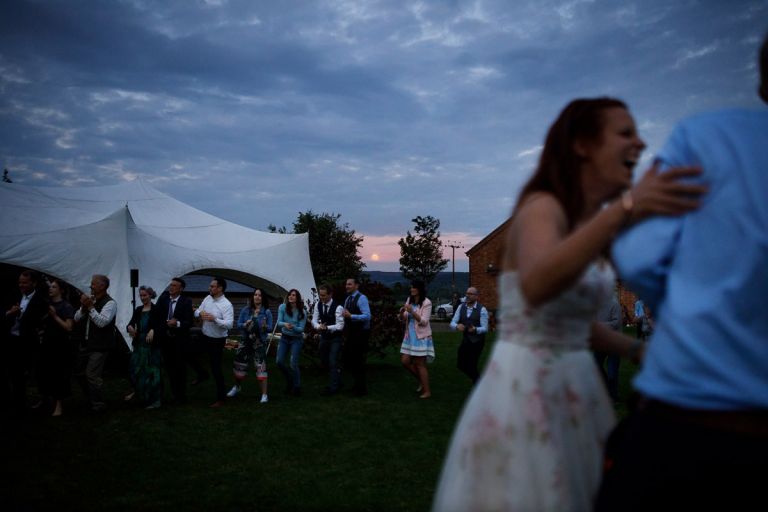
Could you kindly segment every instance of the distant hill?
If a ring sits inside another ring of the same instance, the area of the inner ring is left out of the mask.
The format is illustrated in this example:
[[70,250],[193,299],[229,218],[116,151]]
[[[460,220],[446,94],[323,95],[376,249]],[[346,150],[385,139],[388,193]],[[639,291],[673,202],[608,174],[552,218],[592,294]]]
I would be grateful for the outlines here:
[[[442,272],[437,275],[428,288],[428,296],[436,303],[440,303],[447,302],[450,298],[452,293],[451,286],[451,272]],[[397,283],[405,290],[408,286],[408,281],[404,278],[400,272],[370,271],[364,273],[369,275],[371,281],[377,281],[390,288],[395,288]],[[455,281],[456,291],[463,297],[469,282],[469,272],[455,272]]]

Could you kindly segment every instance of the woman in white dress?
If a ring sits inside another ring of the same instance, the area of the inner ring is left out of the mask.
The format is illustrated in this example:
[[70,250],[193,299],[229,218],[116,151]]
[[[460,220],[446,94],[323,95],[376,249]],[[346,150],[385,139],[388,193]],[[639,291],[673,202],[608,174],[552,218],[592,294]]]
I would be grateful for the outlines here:
[[645,147],[624,102],[608,98],[574,100],[563,111],[548,132],[537,170],[521,193],[510,225],[500,281],[499,339],[483,375],[470,398],[453,435],[433,505],[435,511],[511,510],[526,511],[549,511],[590,510],[601,477],[603,444],[614,423],[613,410],[589,348],[637,358],[640,344],[593,321],[602,301],[610,300],[615,278],[609,263],[603,257],[612,239],[626,225],[654,214],[677,215],[695,208],[703,188],[678,181],[700,173],[698,169],[680,168],[659,175],[654,166],[632,189],[632,171]]

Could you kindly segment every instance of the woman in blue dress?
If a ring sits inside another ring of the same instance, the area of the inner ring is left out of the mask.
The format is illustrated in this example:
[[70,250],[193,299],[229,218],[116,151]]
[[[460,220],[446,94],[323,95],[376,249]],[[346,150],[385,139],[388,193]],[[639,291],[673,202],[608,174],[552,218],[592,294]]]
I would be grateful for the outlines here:
[[246,379],[249,366],[253,365],[261,390],[261,403],[268,403],[267,384],[268,375],[266,364],[268,337],[273,327],[273,318],[272,313],[269,309],[266,295],[262,289],[256,288],[247,305],[240,313],[237,325],[242,331],[242,340],[236,352],[233,363],[233,371],[235,379],[235,384],[227,394],[228,397],[235,397],[241,390],[242,382]]
[[417,389],[420,398],[425,399],[431,396],[428,371],[426,364],[432,362],[435,357],[435,353],[430,322],[432,303],[426,296],[424,281],[416,280],[411,283],[410,295],[405,304],[400,310],[399,317],[402,322],[407,323],[401,350],[401,363],[416,379],[419,383]]

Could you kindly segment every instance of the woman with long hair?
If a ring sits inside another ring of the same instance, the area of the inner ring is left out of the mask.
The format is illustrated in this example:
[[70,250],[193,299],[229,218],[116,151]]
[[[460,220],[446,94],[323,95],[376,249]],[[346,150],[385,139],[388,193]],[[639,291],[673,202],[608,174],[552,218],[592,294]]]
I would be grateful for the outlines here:
[[[278,313],[277,326],[281,331],[281,336],[278,347],[277,360],[278,367],[286,379],[286,393],[301,396],[301,383],[299,365],[299,360],[303,343],[303,335],[307,317],[304,305],[299,290],[291,289],[286,297],[285,302],[279,306]],[[290,359],[289,366],[285,363],[290,352]]]
[[493,354],[458,423],[444,465],[434,503],[434,510],[518,510],[557,511],[590,510],[601,477],[603,445],[614,422],[614,412],[589,348],[637,358],[641,346],[635,341],[593,320],[601,304],[611,298],[615,275],[605,255],[612,240],[623,227],[652,215],[678,215],[696,208],[704,188],[678,180],[699,174],[698,169],[682,168],[659,174],[653,166],[634,187],[631,175],[645,145],[624,102],[609,98],[573,100],[549,129],[536,172],[520,194],[507,234],[506,251],[499,280],[501,326]]
[[417,391],[420,398],[425,399],[431,397],[431,391],[428,372],[426,365],[434,360],[435,353],[430,322],[432,303],[426,296],[425,282],[419,280],[415,280],[411,283],[410,294],[404,306],[400,309],[399,316],[400,321],[406,324],[405,332],[400,351],[402,364],[416,379],[418,383]]
[[261,403],[268,403],[267,386],[268,377],[266,364],[268,336],[273,326],[273,318],[272,313],[269,309],[267,296],[262,289],[256,288],[248,301],[248,305],[242,309],[236,325],[242,330],[242,340],[234,356],[233,369],[235,384],[227,394],[227,397],[234,397],[241,391],[242,383],[246,378],[249,366],[253,365],[261,391]]
[[155,409],[161,407],[162,387],[161,371],[163,363],[160,347],[153,343],[153,337],[151,331],[151,324],[152,312],[155,306],[152,301],[157,295],[151,287],[142,286],[138,289],[141,305],[136,307],[131,319],[126,328],[132,339],[133,351],[131,355],[129,369],[130,379],[136,393],[147,409]]
[[63,412],[62,401],[71,395],[71,375],[75,352],[75,348],[70,341],[70,335],[74,326],[74,317],[75,309],[66,299],[68,295],[68,287],[63,281],[54,277],[50,282],[48,295],[49,299],[48,313],[45,319],[43,335],[41,341],[40,369],[39,373],[40,381],[40,392],[42,396],[54,402],[54,409],[51,416],[61,416]]

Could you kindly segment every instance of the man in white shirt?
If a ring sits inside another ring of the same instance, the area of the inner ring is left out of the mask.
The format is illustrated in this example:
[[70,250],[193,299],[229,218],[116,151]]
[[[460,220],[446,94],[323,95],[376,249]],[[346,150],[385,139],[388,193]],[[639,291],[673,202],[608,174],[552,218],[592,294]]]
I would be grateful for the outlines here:
[[203,320],[202,331],[203,344],[208,354],[211,367],[211,372],[216,385],[216,399],[209,407],[217,408],[222,406],[226,398],[226,389],[222,369],[223,351],[229,329],[233,328],[234,318],[234,313],[232,304],[224,295],[227,285],[226,279],[219,277],[214,277],[209,286],[209,294],[193,315]]
[[105,407],[103,395],[103,381],[102,376],[104,367],[109,351],[114,348],[116,340],[115,320],[117,309],[117,303],[106,293],[110,283],[109,278],[104,275],[94,274],[90,285],[91,295],[81,294],[80,298],[81,308],[77,310],[74,316],[75,322],[84,322],[84,334],[78,355],[78,379],[85,393],[89,398],[91,409],[95,412],[103,411]]

